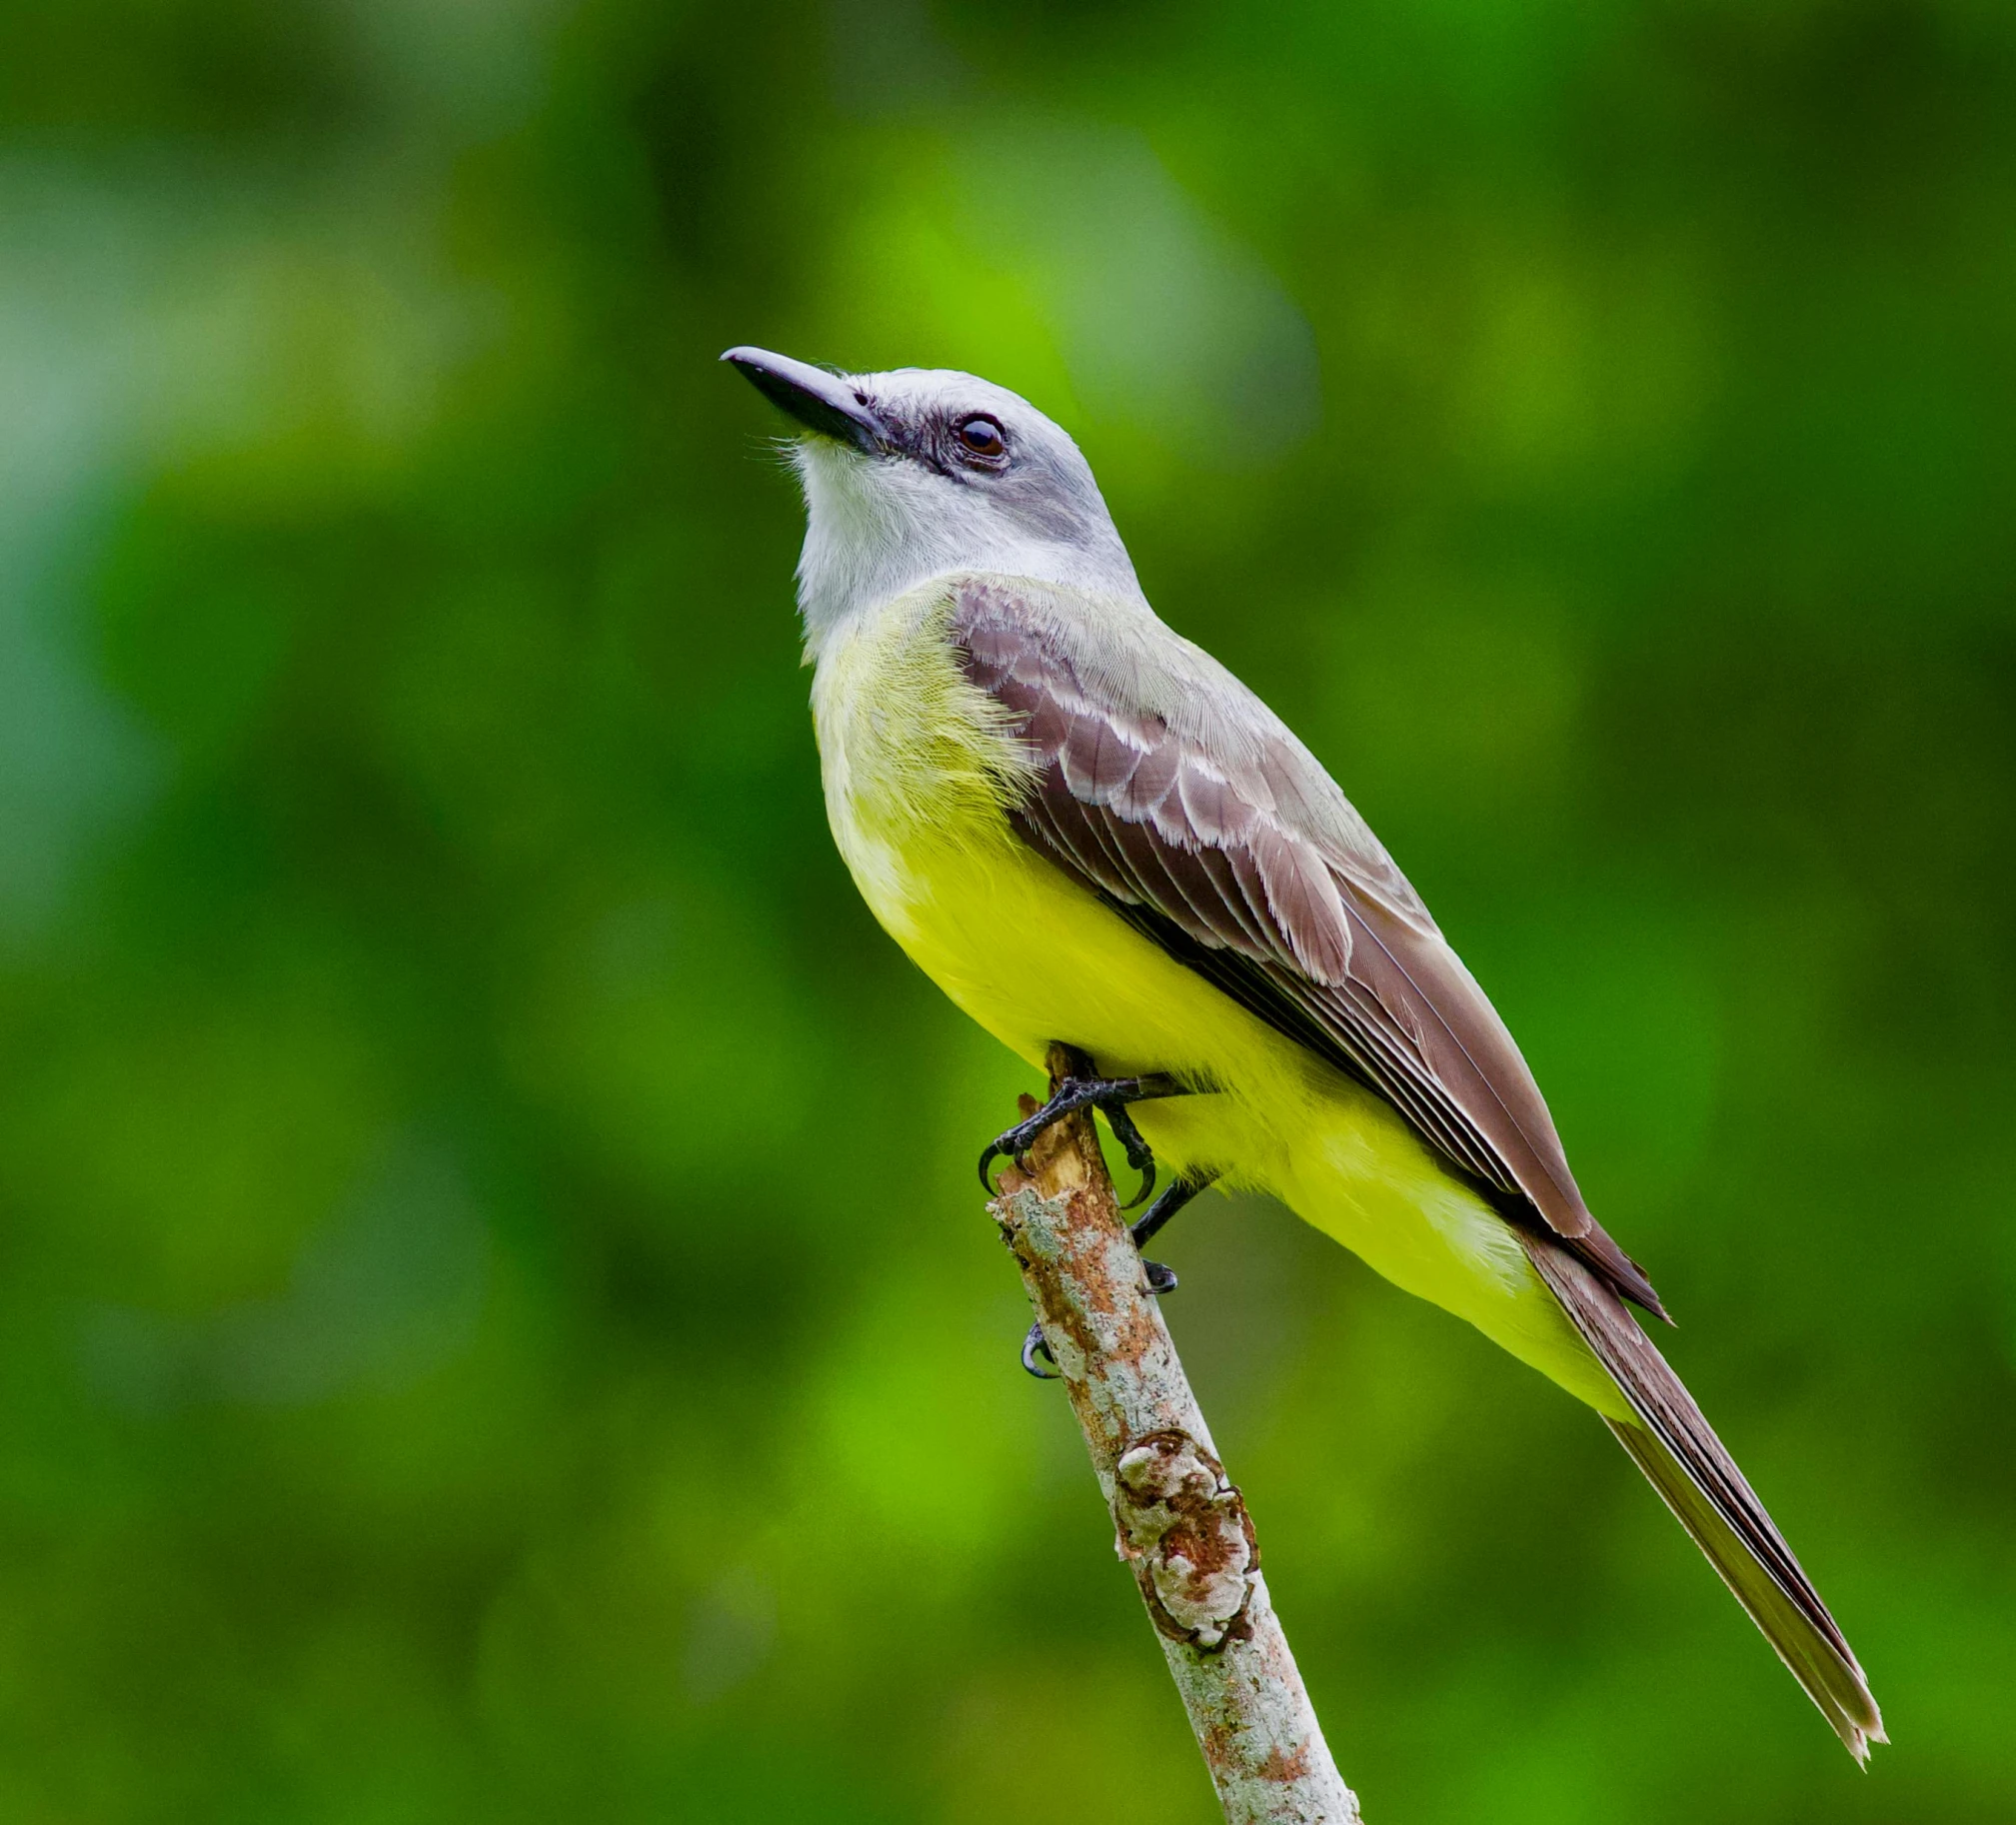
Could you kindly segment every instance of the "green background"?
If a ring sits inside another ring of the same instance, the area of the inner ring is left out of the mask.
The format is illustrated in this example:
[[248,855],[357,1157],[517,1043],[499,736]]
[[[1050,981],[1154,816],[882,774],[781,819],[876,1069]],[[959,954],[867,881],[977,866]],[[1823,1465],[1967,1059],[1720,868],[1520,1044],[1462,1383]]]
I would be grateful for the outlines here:
[[1028,1074],[949,1007],[870,922],[826,837],[790,591],[801,518],[764,403],[713,358],[744,340],[853,367],[961,365],[1020,389],[1081,437],[1155,602],[1287,715],[1378,828],[1523,1039],[1598,1214],[1653,1273],[1682,1324],[1669,1346],[1850,1631],[1898,1740],[1861,1776],[1598,1425],[1544,1383],[1267,1205],[1207,1198],[1171,1234],[1172,1324],[1263,1539],[1274,1589],[1335,1749],[1374,1822],[2008,1821],[2016,1794],[2016,13],[2000,0],[1384,0],[1234,7],[516,0],[11,0],[0,26],[0,1821],[1206,1821],[1209,1792],[1059,1397],[1013,1367],[1025,1310],[972,1175]]

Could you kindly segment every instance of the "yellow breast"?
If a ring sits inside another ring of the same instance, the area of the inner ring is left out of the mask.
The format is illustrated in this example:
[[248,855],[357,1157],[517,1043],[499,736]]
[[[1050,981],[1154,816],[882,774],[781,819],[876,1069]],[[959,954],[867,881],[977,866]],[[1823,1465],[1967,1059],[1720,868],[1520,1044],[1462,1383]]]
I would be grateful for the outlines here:
[[946,635],[947,606],[928,592],[892,604],[838,638],[822,657],[814,698],[829,816],[840,849],[874,914],[927,973],[967,1012],[1030,1063],[1040,1063],[1052,1038],[1081,1045],[1107,1072],[1188,1071],[1280,1088],[1283,1073],[1302,1079],[1313,1061],[1134,930],[1097,898],[1028,848],[1013,832],[1008,812],[1034,785],[1025,756],[994,702],[966,682]]
[[926,589],[867,614],[834,636],[820,657],[813,698],[829,820],[839,848],[874,913],[907,948],[930,922],[942,890],[940,867],[980,850],[1002,852],[1011,840],[1006,810],[1028,785],[1028,769],[998,708],[963,678],[946,634],[951,605],[942,592]]

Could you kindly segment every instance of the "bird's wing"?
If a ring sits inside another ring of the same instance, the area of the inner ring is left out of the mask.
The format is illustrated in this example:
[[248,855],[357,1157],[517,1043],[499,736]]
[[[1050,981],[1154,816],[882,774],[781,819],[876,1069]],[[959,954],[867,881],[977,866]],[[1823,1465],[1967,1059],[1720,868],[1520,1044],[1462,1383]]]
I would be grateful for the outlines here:
[[1034,786],[1011,815],[1018,834],[1154,941],[1258,1016],[1383,1096],[1461,1173],[1479,1183],[1511,1221],[1539,1222],[1621,1293],[1664,1316],[1647,1278],[1594,1221],[1577,1188],[1543,1097],[1509,1032],[1412,890],[1328,776],[1271,712],[1214,661],[1132,605],[1112,606],[1021,580],[969,576],[953,582],[950,632],[970,682],[992,699],[1027,748]]

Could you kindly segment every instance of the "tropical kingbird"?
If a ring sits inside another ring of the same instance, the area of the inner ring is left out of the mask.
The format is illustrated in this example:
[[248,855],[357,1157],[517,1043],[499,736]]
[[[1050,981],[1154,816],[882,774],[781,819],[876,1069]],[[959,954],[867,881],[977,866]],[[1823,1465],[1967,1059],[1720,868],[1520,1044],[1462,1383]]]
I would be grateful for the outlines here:
[[1844,1636],[1733,1460],[1624,1302],[1665,1317],[1654,1287],[1587,1210],[1540,1092],[1508,1030],[1391,859],[1318,762],[1252,691],[1154,616],[1084,458],[1062,430],[1011,392],[958,371],[837,374],[750,347],[723,357],[811,433],[792,447],[810,522],[797,574],[829,819],[841,853],[876,918],[957,1004],[1032,1065],[1062,1041],[1089,1061],[1043,1108],[984,1154],[1017,1150],[1067,1106],[1099,1105],[1139,1167],[1160,1156],[1176,1177],[1134,1232],[1141,1239],[1210,1180],[1269,1192],[1394,1282],[1458,1315],[1598,1411],[1859,1761],[1884,1737],[1879,1711]]

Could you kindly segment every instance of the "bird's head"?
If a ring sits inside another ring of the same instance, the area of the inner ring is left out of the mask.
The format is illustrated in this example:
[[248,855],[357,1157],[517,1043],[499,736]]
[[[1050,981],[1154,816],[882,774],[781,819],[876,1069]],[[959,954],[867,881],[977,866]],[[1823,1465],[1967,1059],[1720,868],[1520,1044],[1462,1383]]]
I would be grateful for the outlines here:
[[957,371],[907,369],[860,375],[837,374],[755,348],[739,347],[723,356],[808,432],[793,448],[808,503],[808,533],[799,568],[800,601],[813,645],[850,616],[947,572],[977,570],[1028,577],[1133,598],[1139,595],[1132,568],[1085,459],[1064,431],[1018,396],[985,380]]

